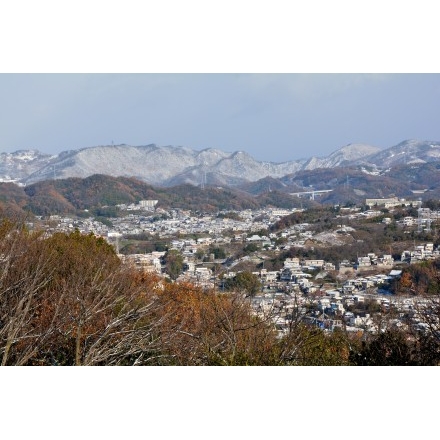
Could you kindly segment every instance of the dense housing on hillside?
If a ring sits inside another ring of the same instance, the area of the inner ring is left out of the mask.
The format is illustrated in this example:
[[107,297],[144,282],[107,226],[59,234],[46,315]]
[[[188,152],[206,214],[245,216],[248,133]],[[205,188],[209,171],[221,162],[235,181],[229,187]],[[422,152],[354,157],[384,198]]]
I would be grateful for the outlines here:
[[[333,217],[334,227],[321,232],[316,230],[319,220],[297,222],[270,233],[274,225],[296,215],[303,219],[309,214],[306,209],[277,210],[272,208],[231,212],[220,215],[193,213],[189,210],[156,208],[157,200],[144,201],[130,206],[122,206],[128,215],[110,219],[112,225],[105,225],[91,218],[76,219],[51,216],[52,226],[45,229],[49,235],[57,231],[71,231],[77,229],[84,233],[93,233],[106,239],[119,251],[128,237],[148,237],[159,240],[164,250],[120,255],[121,260],[141,271],[167,278],[166,254],[175,250],[181,257],[181,267],[175,275],[175,283],[189,282],[199,287],[225,293],[237,275],[247,271],[258,280],[259,288],[252,295],[252,303],[257,315],[271,309],[271,319],[281,335],[292,325],[292,316],[308,325],[332,332],[338,329],[354,332],[377,334],[381,331],[374,319],[375,313],[392,309],[399,315],[393,321],[393,327],[418,327],[424,322],[410,311],[419,308],[413,297],[393,297],[396,283],[402,275],[402,265],[438,259],[440,255],[438,246],[431,242],[420,243],[401,251],[398,257],[386,252],[376,254],[372,249],[352,260],[286,256],[278,262],[282,265],[274,271],[264,267],[264,262],[277,255],[298,249],[308,252],[317,245],[330,248],[356,243],[357,222],[372,221],[390,227],[401,228],[403,232],[421,233],[426,231],[429,219],[429,227],[439,219],[438,213],[427,208],[417,208],[417,216],[403,215],[397,220],[390,216],[394,208],[413,207],[413,203],[392,199],[367,199],[370,209],[351,208],[334,210]],[[229,250],[241,247],[252,252],[234,257]],[[129,213],[137,207],[147,211]],[[222,248],[222,257],[216,257],[216,252]],[[366,301],[373,306],[365,308]]]

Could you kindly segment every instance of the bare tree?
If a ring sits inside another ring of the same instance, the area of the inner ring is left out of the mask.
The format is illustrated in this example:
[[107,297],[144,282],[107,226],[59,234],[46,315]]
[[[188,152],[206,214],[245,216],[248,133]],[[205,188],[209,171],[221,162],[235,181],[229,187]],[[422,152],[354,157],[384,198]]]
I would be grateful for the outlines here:
[[61,234],[45,239],[38,233],[30,233],[19,224],[4,221],[0,228],[0,353],[2,365],[43,365],[52,364],[75,365],[95,365],[140,364],[151,362],[158,353],[157,337],[154,330],[161,322],[152,320],[151,316],[157,302],[155,293],[147,283],[139,281],[139,277],[131,268],[123,266],[112,249],[101,240],[92,236],[82,236],[78,233],[67,235]]
[[0,345],[1,365],[7,365],[10,361],[17,365],[24,365],[37,352],[39,347],[47,337],[48,333],[43,333],[39,327],[33,325],[33,319],[38,308],[38,304],[41,298],[42,291],[51,279],[51,262],[50,255],[42,251],[42,242],[40,234],[32,234],[26,230],[22,224],[9,221],[3,221],[0,228]]

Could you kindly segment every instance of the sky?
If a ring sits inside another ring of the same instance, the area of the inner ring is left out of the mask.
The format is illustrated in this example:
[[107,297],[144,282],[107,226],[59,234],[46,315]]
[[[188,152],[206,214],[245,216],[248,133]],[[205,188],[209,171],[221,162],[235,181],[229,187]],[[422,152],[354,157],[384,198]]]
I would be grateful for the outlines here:
[[0,74],[0,94],[3,104],[0,110],[0,151],[34,148],[46,153],[56,154],[64,150],[112,144],[145,145],[149,144],[183,146],[195,149],[215,148],[230,152],[239,150],[247,152],[259,160],[280,162],[313,156],[325,156],[350,143],[364,143],[383,148],[393,146],[406,139],[440,141],[440,113],[437,106],[440,101],[440,74],[321,74],[256,73],[252,74],[212,73],[116,73],[90,74],[42,73]]
[[[349,2],[310,2],[310,6],[287,10],[285,2],[274,0],[272,10],[255,1],[251,10],[244,2],[221,2],[222,8],[212,9],[196,0],[187,3],[167,1],[145,10],[135,0],[127,0],[126,14],[113,2],[88,2],[86,8],[65,9],[57,3],[45,0],[41,6],[27,1],[28,15],[21,14],[21,6],[10,6],[1,19],[0,36],[8,39],[0,61],[0,153],[24,149],[37,149],[43,153],[56,154],[62,151],[109,144],[180,146],[196,149],[215,148],[228,152],[245,151],[258,160],[281,162],[314,156],[323,157],[350,143],[363,143],[382,148],[391,147],[407,139],[439,141],[440,72],[436,55],[437,25],[424,0],[417,11],[408,3],[402,2],[397,11],[393,6],[371,0],[367,9],[358,10]],[[35,19],[46,3],[61,20],[53,20],[51,14]],[[334,15],[339,6],[344,8],[344,16]],[[20,27],[13,26],[12,16],[20,20]]]

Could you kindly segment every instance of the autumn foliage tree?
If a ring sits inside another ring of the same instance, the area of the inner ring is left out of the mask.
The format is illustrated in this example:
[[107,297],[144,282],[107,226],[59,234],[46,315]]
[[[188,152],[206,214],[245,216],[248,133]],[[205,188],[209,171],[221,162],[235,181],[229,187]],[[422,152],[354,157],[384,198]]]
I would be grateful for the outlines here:
[[143,283],[137,281],[133,269],[122,265],[111,246],[102,239],[91,235],[82,235],[77,231],[70,234],[56,234],[46,239],[39,233],[31,233],[21,226],[8,222],[2,222],[0,236],[2,265],[0,279],[0,355],[2,365],[94,365],[143,364],[156,353],[154,326],[149,318],[154,307],[154,296],[147,292]]
[[50,254],[45,251],[45,244],[40,234],[31,234],[24,228],[23,224],[16,224],[8,220],[3,220],[0,226],[0,353],[1,365],[7,365],[12,364],[23,365],[29,362],[38,352],[39,348],[50,336],[50,331],[46,332],[34,322],[39,304],[43,299],[43,293],[53,276],[53,261]]
[[158,313],[157,320],[161,322],[160,328],[161,344],[165,361],[175,365],[273,365],[276,361],[274,357],[277,336],[274,328],[268,321],[264,321],[256,317],[251,308],[249,301],[241,294],[225,294],[207,291],[188,283],[165,284],[163,290],[157,295],[162,306],[157,309]]

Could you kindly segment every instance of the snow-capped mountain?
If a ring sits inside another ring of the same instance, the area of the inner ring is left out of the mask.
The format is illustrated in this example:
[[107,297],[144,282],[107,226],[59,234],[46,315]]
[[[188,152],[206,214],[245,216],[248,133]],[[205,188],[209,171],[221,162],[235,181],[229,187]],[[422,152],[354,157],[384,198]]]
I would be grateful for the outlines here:
[[211,148],[200,151],[186,147],[160,146],[153,144],[141,146],[119,145],[96,146],[62,152],[54,156],[43,154],[35,150],[21,150],[14,153],[1,153],[0,158],[0,181],[13,181],[23,184],[28,184],[43,180],[76,177],[84,178],[94,174],[103,174],[114,176],[134,177],[153,185],[169,186],[185,183],[197,185],[202,183],[226,186],[255,181],[267,177],[277,178],[294,174],[302,170],[360,165],[384,170],[397,164],[412,163],[420,163],[440,160],[440,142],[408,140],[394,146],[383,150],[367,144],[350,144],[338,149],[327,157],[314,157],[281,163],[258,161],[244,151],[228,152]]
[[365,144],[349,144],[337,150],[327,157],[318,158],[314,157],[310,158],[301,169],[310,170],[321,168],[330,168],[339,166],[352,165],[360,163],[370,156],[381,151],[380,148]]
[[12,153],[0,153],[0,182],[14,182],[18,183],[40,169],[46,166],[55,156],[40,153],[38,150],[19,150]]
[[440,142],[436,141],[405,140],[397,145],[372,155],[367,159],[372,163],[382,167],[391,167],[396,165],[416,163],[425,163],[440,160]]
[[33,183],[37,181],[55,178],[79,177],[83,178],[95,174],[104,174],[114,176],[135,177],[154,185],[168,186],[183,183],[199,184],[210,175],[210,182],[227,185],[247,181],[254,181],[266,176],[281,177],[286,174],[293,173],[301,169],[302,161],[295,161],[284,163],[258,162],[245,152],[228,153],[215,149],[207,149],[199,151],[184,147],[162,146],[152,144],[144,146],[115,145],[91,147],[62,153],[52,160],[46,165],[24,179],[26,183]]

